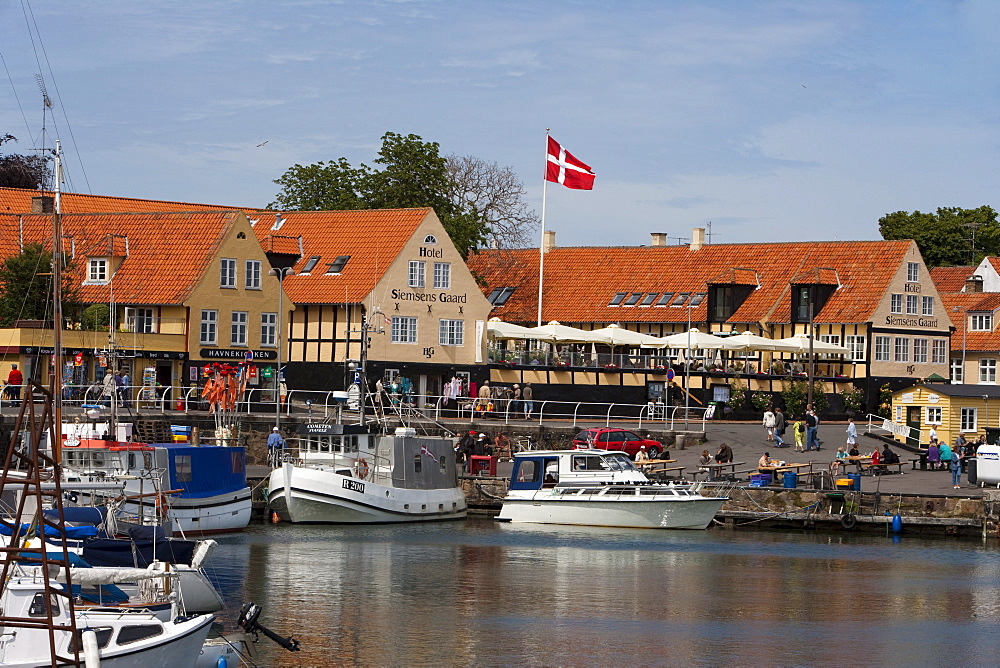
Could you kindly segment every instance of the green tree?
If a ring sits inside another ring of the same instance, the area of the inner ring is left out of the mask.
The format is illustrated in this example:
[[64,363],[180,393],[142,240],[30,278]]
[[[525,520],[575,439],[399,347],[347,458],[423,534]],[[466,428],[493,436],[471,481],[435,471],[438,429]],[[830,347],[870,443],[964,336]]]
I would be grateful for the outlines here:
[[510,171],[474,158],[442,157],[437,142],[424,142],[420,136],[387,132],[382,138],[382,146],[374,162],[377,169],[363,164],[355,168],[345,158],[306,166],[296,165],[275,181],[282,189],[268,208],[283,210],[340,210],[386,208],[432,207],[463,257],[494,239],[501,245],[523,240],[525,231],[538,221],[521,200],[526,192]]
[[[52,318],[51,278],[52,254],[40,244],[32,244],[25,247],[20,254],[6,259],[0,266],[0,326],[11,327],[18,320],[47,320]],[[63,273],[63,309],[65,314],[70,315],[78,306],[72,280],[67,273]]]
[[978,264],[984,256],[1000,254],[1000,224],[997,220],[997,212],[985,205],[975,209],[963,209],[955,207],[938,208],[936,213],[925,213],[918,211],[911,213],[903,211],[887,214],[879,219],[879,231],[885,240],[914,239],[928,267]]

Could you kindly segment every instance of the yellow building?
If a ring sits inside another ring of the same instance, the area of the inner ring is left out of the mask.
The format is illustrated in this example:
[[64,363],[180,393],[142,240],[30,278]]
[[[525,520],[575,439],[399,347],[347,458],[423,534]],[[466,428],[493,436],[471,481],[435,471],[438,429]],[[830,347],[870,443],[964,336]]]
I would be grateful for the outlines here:
[[914,445],[918,442],[925,446],[929,441],[933,430],[941,442],[952,444],[960,434],[968,441],[973,441],[985,434],[989,442],[994,443],[1000,435],[1000,387],[993,385],[955,385],[934,383],[914,385],[892,393],[892,422],[897,440]]

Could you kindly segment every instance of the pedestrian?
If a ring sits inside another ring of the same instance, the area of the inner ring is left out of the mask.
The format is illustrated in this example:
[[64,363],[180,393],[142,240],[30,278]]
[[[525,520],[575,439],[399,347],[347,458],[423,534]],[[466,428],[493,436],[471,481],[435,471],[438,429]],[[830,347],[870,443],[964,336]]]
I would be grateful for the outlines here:
[[13,363],[7,379],[7,385],[6,389],[8,395],[13,402],[14,407],[20,405],[21,390],[23,383],[23,374],[18,368],[17,364]]
[[784,437],[787,427],[787,423],[784,415],[780,408],[775,408],[774,412],[775,418],[774,435],[776,443],[776,447],[781,448],[789,447],[784,441]]
[[810,451],[814,449],[818,451],[820,449],[818,441],[818,418],[812,410],[808,410],[805,417],[806,429],[806,438],[805,451]]
[[526,382],[522,390],[523,409],[526,420],[530,420],[533,409],[533,391],[531,384]]
[[275,426],[267,440],[267,444],[269,461],[269,465],[273,468],[279,467],[283,459],[282,455],[282,451],[285,447],[285,442],[280,433],[279,427]]
[[962,459],[960,451],[956,449],[952,452],[952,457],[950,461],[950,467],[952,476],[953,489],[961,489]]
[[857,444],[857,429],[852,417],[848,416],[848,425],[846,430],[847,436],[847,441],[846,443],[849,448]]
[[130,390],[131,384],[131,379],[129,374],[126,370],[122,375],[122,393],[123,405],[127,407],[130,406],[130,398],[131,394]]
[[482,411],[486,410],[492,395],[491,389],[489,385],[489,381],[485,380],[478,390],[478,398],[479,400],[477,408]]
[[929,428],[929,440],[931,439],[938,440],[939,438],[938,434],[934,425],[930,425]]
[[769,407],[764,413],[762,422],[767,434],[767,441],[773,441],[774,439],[775,415]]
[[795,452],[803,452],[805,443],[806,431],[806,425],[801,416],[799,416],[793,424],[793,431],[795,443]]
[[513,387],[512,395],[509,410],[509,414],[513,414],[515,417],[522,412],[521,405],[522,391],[519,384],[515,383]]

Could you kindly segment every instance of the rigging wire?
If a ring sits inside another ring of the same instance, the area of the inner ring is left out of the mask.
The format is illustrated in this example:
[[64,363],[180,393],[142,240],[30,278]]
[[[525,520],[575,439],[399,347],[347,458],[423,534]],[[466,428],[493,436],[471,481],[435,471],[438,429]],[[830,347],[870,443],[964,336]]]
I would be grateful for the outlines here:
[[0,51],[0,62],[2,64],[8,80],[10,82],[12,93],[19,111],[20,111],[25,127],[29,137],[31,136],[31,129],[26,117],[23,106],[17,94],[17,91],[5,59],[4,59],[2,51]]

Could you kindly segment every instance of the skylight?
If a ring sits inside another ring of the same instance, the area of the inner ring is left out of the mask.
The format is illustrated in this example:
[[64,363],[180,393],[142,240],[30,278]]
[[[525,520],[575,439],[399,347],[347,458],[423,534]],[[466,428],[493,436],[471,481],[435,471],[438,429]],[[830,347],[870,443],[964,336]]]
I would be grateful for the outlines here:
[[691,299],[690,306],[695,307],[699,305],[702,302],[706,295],[706,293],[695,293]]
[[514,287],[504,287],[493,303],[495,307],[496,306],[503,306],[508,300],[513,293],[515,289]]
[[656,299],[659,295],[659,293],[648,293],[639,305],[641,307],[646,307],[651,306]]
[[622,302],[628,293],[620,292],[615,294],[611,301],[609,302],[608,306],[619,306]]
[[337,256],[334,262],[328,264],[327,274],[339,274],[352,256],[347,255]]
[[640,300],[644,293],[639,292],[635,292],[630,294],[624,304],[624,306],[634,306]]
[[668,305],[673,297],[674,293],[670,292],[665,292],[660,298],[658,302],[657,300],[656,306],[660,307],[664,307]]
[[311,272],[311,271],[316,265],[320,261],[320,256],[311,256],[307,261],[300,273],[306,274]]
[[686,292],[677,293],[676,297],[671,304],[672,307],[678,307],[683,306],[685,302],[690,295],[690,293]]

